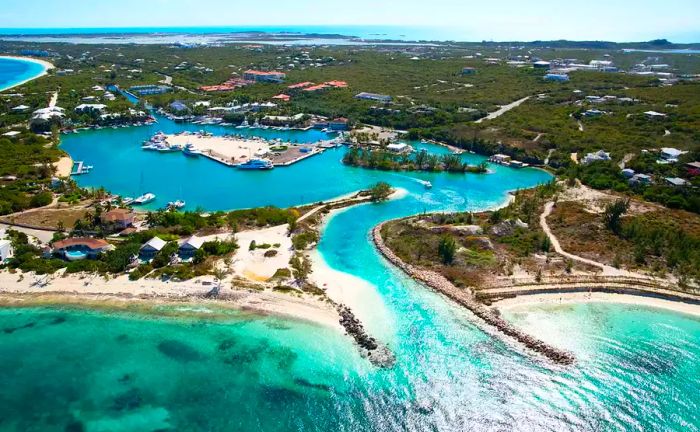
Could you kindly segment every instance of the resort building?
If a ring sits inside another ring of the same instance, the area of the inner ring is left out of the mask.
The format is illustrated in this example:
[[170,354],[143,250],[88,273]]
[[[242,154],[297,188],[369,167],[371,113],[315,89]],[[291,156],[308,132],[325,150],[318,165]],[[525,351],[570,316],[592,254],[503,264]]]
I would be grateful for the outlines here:
[[537,61],[533,63],[533,67],[537,69],[548,69],[551,67],[551,63],[547,61]]
[[29,123],[29,127],[34,130],[43,130],[48,129],[52,122],[61,123],[65,116],[64,109],[56,106],[36,110],[33,113]]
[[14,252],[11,240],[2,239],[4,240],[0,240],[0,264],[5,262],[13,256]]
[[678,177],[667,177],[669,178],[665,178],[665,180],[669,185],[677,187],[682,187],[687,185],[690,183],[686,180]]
[[602,161],[607,161],[611,160],[610,153],[600,150],[594,153],[589,153],[582,159],[581,164],[585,165],[593,162]]
[[570,78],[567,74],[557,73],[549,73],[544,76],[545,81],[567,82]]
[[389,103],[392,101],[392,97],[387,95],[378,94],[365,92],[362,92],[354,96],[357,99],[377,101],[385,103]]
[[696,176],[700,176],[700,162],[696,161],[685,164],[688,172],[688,175],[695,177]]
[[667,115],[663,113],[661,113],[654,111],[648,111],[643,113],[650,119],[661,119],[666,117]]
[[621,174],[626,178],[631,178],[635,175],[635,171],[634,170],[629,168],[626,168],[621,170]]
[[495,154],[490,157],[489,156],[489,161],[500,164],[508,165],[511,161],[511,157],[509,155],[501,154]]
[[25,112],[30,109],[30,107],[26,105],[18,105],[20,106],[13,107],[12,110],[13,112],[20,113]]
[[253,70],[246,70],[243,75],[243,79],[249,81],[260,82],[279,83],[283,82],[286,77],[286,74],[281,72],[269,72]]
[[661,148],[660,155],[661,159],[670,162],[677,162],[679,157],[687,152],[674,148]]
[[193,257],[196,252],[201,248],[204,243],[204,239],[196,236],[192,236],[184,241],[179,247],[179,254],[181,258],[186,259]]
[[160,252],[167,243],[167,242],[163,240],[158,237],[153,237],[153,238],[140,247],[139,255],[143,259],[148,260],[154,258],[157,253]]
[[348,86],[347,82],[334,80],[335,81],[330,81],[323,83],[326,84],[328,86],[336,88],[347,88]]
[[645,174],[635,174],[627,181],[631,184],[641,184],[646,185],[651,184],[652,180],[652,176]]
[[583,113],[584,116],[589,117],[598,117],[603,115],[607,113],[606,112],[601,110],[595,109],[589,109]]
[[462,75],[471,75],[476,73],[476,68],[472,67],[463,67],[462,71]]
[[314,83],[312,82],[301,82],[291,85],[290,84],[287,88],[290,90],[295,90],[300,89],[314,85]]
[[387,145],[387,150],[388,150],[395,153],[400,153],[409,152],[413,149],[408,144],[402,143],[394,143]]
[[183,101],[177,100],[169,104],[169,107],[171,111],[176,112],[189,112],[189,108]]
[[279,94],[277,95],[272,97],[272,99],[279,100],[285,102],[289,102],[291,98],[289,95],[283,94]]
[[107,107],[106,105],[102,104],[80,104],[73,110],[77,113],[103,113]]
[[344,131],[348,130],[348,119],[344,118],[337,118],[333,120],[328,122],[328,129],[329,129],[333,131]]
[[113,209],[101,215],[102,224],[103,223],[110,226],[116,229],[124,229],[132,225],[133,225],[136,216],[135,213],[128,209],[120,208],[116,208],[118,209]]
[[163,94],[171,91],[173,89],[169,86],[163,85],[137,85],[139,86],[134,86],[129,89],[130,92],[143,96],[146,95],[150,95]]
[[97,258],[99,254],[113,249],[113,246],[106,242],[105,240],[85,237],[75,237],[57,241],[53,245],[53,253],[70,261],[74,261],[84,259],[93,259]]

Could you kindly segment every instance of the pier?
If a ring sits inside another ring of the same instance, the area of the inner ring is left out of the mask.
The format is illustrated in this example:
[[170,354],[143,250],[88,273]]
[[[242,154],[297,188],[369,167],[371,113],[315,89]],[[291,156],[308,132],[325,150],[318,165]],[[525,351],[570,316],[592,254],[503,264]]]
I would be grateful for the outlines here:
[[89,173],[93,166],[89,166],[85,165],[83,161],[75,161],[72,168],[70,175],[80,175]]

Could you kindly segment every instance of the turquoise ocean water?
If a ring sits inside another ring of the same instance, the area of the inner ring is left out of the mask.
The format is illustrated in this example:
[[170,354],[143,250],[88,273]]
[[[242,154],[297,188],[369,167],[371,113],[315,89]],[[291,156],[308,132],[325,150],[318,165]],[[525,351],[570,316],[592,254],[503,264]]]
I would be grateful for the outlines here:
[[[352,274],[370,283],[383,304],[382,314],[366,326],[396,353],[397,363],[392,369],[377,369],[359,356],[350,339],[334,330],[307,323],[233,312],[226,319],[162,318],[134,313],[112,313],[64,308],[0,309],[0,430],[17,431],[230,431],[494,431],[511,430],[534,431],[698,431],[700,427],[700,319],[649,308],[603,304],[519,308],[508,311],[507,318],[555,345],[574,351],[578,360],[573,367],[557,368],[514,350],[480,331],[467,312],[389,267],[369,243],[369,230],[379,221],[421,212],[481,209],[503,204],[508,190],[529,187],[551,179],[544,171],[493,166],[493,175],[386,173],[344,167],[340,162],[344,149],[332,150],[291,167],[265,172],[240,172],[205,159],[192,160],[177,154],[157,154],[140,151],[140,141],[157,130],[172,131],[199,126],[176,125],[162,118],[157,126],[89,131],[63,137],[63,147],[75,158],[96,166],[91,174],[76,178],[83,186],[104,186],[121,195],[149,191],[159,194],[155,207],[177,197],[206,209],[242,208],[272,203],[283,206],[331,198],[383,180],[409,191],[405,198],[381,204],[356,206],[336,214],[325,227],[319,251],[332,268]],[[285,138],[313,142],[324,135],[290,132]],[[428,191],[414,179],[429,179],[435,187]],[[445,152],[445,148],[424,145],[431,152]],[[463,157],[477,163],[482,158],[467,154]],[[276,137],[285,132],[259,131]],[[225,132],[219,127],[209,127],[215,133]]]
[[0,58],[0,91],[4,90],[18,83],[39,75],[45,71],[44,67],[40,64],[34,62],[16,59]]

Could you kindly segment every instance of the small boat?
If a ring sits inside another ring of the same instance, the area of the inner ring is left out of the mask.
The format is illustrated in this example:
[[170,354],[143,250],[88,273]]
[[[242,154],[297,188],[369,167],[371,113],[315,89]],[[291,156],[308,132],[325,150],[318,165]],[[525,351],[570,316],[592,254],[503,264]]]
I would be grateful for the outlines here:
[[155,200],[156,199],[156,195],[152,193],[146,193],[134,199],[133,202],[134,205],[143,205],[151,202]]
[[253,158],[244,163],[236,166],[240,169],[249,170],[267,170],[275,168],[273,164],[269,159]]
[[416,179],[418,183],[422,184],[426,189],[430,189],[433,187],[431,182],[429,181],[424,180]]
[[168,208],[171,209],[180,209],[185,207],[186,203],[184,200],[175,200],[177,201],[169,202],[168,204]]
[[131,197],[126,197],[122,199],[122,204],[127,205],[129,205],[133,203],[134,201],[135,200]]
[[195,147],[192,143],[188,143],[184,148],[182,151],[185,156],[192,157],[197,157],[203,153]]

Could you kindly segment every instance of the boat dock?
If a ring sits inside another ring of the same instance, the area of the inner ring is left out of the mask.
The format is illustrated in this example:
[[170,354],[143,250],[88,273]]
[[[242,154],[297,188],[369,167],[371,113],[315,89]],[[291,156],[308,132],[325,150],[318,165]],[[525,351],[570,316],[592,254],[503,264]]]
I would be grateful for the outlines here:
[[70,175],[80,175],[89,173],[93,166],[89,166],[85,165],[83,161],[74,161],[72,169]]

